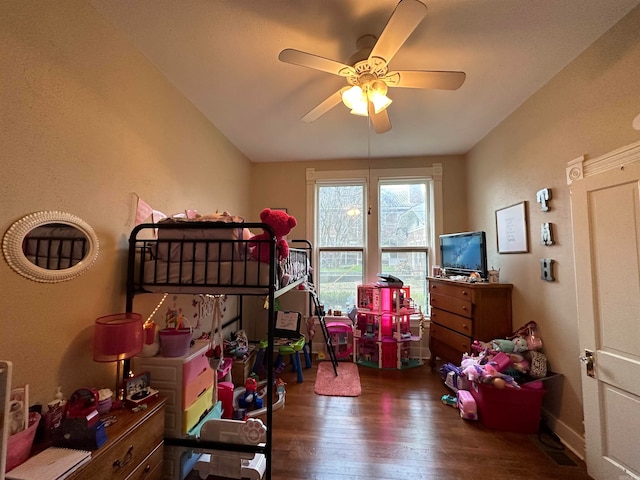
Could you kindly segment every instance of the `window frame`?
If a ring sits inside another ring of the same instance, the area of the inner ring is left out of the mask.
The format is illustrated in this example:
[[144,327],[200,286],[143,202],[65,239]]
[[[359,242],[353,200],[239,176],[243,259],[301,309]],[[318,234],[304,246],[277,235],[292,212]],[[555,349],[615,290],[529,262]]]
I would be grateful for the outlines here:
[[[357,182],[365,183],[364,196],[365,206],[369,206],[372,212],[378,212],[379,185],[381,180],[394,182],[426,180],[429,185],[427,195],[428,207],[428,221],[427,271],[436,264],[439,253],[437,240],[443,231],[443,200],[442,189],[443,169],[441,163],[435,163],[430,166],[413,168],[369,169],[347,170],[317,170],[313,168],[306,168],[306,236],[313,241],[312,261],[314,266],[319,265],[319,251],[315,243],[318,220],[316,216],[317,192],[316,184],[333,184]],[[378,247],[379,225],[372,229],[373,215],[367,215],[365,233],[365,243],[363,253],[363,282],[368,283],[374,283],[380,268],[380,258],[383,251],[400,251],[400,248]],[[344,250],[349,249],[340,247],[336,250]],[[373,258],[369,252],[376,252]],[[412,247],[404,247],[405,251]]]

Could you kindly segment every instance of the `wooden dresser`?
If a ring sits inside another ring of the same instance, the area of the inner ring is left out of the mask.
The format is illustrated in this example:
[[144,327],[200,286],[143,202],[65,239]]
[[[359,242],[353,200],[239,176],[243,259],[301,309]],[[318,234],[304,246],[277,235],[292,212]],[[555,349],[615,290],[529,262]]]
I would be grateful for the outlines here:
[[158,480],[162,479],[164,418],[165,399],[161,397],[150,402],[147,409],[139,412],[132,412],[129,408],[110,412],[109,415],[115,415],[118,420],[106,428],[108,441],[97,450],[93,450],[91,460],[68,478],[68,480]]
[[429,348],[431,353],[430,366],[434,370],[437,358],[459,365],[464,353],[471,353],[471,346],[474,340],[489,341],[498,338],[504,338],[512,333],[512,311],[511,294],[513,285],[498,283],[469,283],[429,277],[430,320]]

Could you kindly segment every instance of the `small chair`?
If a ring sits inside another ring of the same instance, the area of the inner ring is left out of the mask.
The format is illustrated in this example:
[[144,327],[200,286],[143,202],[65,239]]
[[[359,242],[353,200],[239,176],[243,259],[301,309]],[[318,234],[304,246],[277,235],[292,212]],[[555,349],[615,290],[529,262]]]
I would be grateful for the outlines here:
[[[305,360],[305,368],[311,368],[311,359],[305,336],[300,333],[301,314],[298,312],[289,312],[277,311],[276,326],[274,333],[274,351],[278,354],[274,363],[275,366],[283,364],[283,356],[287,355],[290,357],[292,366],[297,375],[297,382],[302,384],[303,380],[302,365],[299,352],[303,352]],[[261,340],[253,371],[260,376],[261,374],[265,375],[264,367],[265,361],[265,354],[268,344],[268,340]]]

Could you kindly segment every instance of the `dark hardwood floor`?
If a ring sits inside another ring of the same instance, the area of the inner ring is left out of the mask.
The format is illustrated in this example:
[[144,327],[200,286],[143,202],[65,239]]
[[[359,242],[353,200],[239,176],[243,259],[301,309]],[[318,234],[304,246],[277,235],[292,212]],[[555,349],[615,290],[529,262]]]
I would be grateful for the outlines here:
[[[548,436],[501,432],[484,428],[480,423],[461,419],[457,410],[440,402],[442,395],[449,392],[437,374],[433,374],[427,365],[400,371],[375,369],[359,366],[363,394],[358,397],[328,397],[314,394],[314,383],[317,364],[314,360],[313,368],[304,370],[304,383],[298,384],[294,373],[288,370],[282,375],[287,384],[286,408],[274,412],[272,478],[276,480],[417,479],[488,479],[493,480],[561,479],[590,480],[583,463],[568,450],[559,450],[560,445]],[[562,464],[567,460],[574,462],[574,466],[563,466],[551,457],[555,455]]]

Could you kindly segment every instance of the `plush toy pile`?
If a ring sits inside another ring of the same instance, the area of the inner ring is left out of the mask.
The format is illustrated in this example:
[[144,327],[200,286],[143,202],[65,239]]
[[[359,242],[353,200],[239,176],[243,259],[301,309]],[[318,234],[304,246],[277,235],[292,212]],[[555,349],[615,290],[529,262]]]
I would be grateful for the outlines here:
[[547,375],[547,358],[541,351],[542,341],[538,333],[538,328],[536,322],[529,322],[517,331],[509,338],[492,340],[488,342],[475,341],[472,347],[475,353],[464,353],[460,366],[449,364],[443,365],[440,370],[447,386],[455,391],[468,389],[468,382],[488,383],[497,388],[520,388],[520,383],[532,380],[543,378]]

